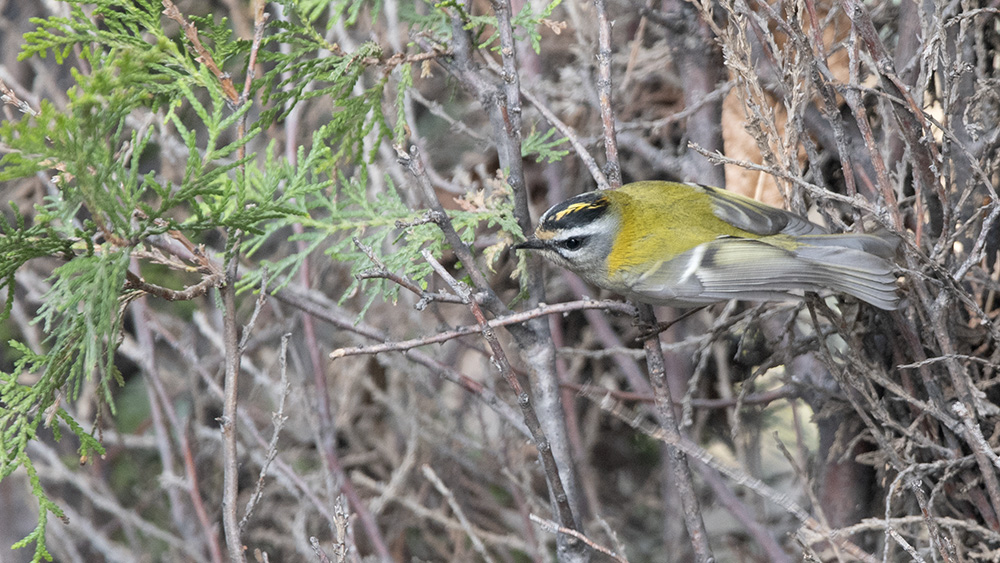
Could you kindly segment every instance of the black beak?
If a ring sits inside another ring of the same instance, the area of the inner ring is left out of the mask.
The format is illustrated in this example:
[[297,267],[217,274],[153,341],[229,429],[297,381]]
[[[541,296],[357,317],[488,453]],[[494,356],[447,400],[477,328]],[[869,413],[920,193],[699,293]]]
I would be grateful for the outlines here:
[[515,251],[526,249],[543,249],[547,247],[547,245],[544,241],[534,238],[532,238],[520,243],[514,245],[510,248]]

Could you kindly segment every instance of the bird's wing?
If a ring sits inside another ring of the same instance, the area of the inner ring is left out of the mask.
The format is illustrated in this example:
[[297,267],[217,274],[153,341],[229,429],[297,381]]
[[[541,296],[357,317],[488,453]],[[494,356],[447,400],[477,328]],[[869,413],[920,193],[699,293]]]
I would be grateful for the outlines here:
[[639,275],[630,285],[632,295],[643,301],[662,304],[690,304],[709,303],[731,299],[760,300],[780,298],[791,291],[818,291],[829,289],[846,293],[885,309],[893,309],[898,302],[892,265],[883,259],[853,248],[828,246],[805,246],[795,249],[787,249],[757,240],[728,237],[700,245],[672,260],[660,263]]
[[793,213],[767,205],[752,199],[721,189],[708,186],[699,186],[710,196],[712,210],[716,217],[739,229],[758,235],[786,234],[796,236],[802,235],[825,234],[827,230]]

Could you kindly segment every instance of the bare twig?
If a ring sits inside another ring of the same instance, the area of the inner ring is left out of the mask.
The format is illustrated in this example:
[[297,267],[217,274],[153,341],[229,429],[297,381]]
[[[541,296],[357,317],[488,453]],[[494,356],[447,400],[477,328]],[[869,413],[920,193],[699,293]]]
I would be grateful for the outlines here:
[[[487,321],[487,325],[491,328],[523,323],[528,320],[552,314],[562,314],[577,310],[604,309],[626,314],[635,311],[635,307],[624,302],[606,300],[600,301],[587,299],[578,301],[550,305],[544,304],[532,309],[518,313],[513,313],[493,319]],[[352,355],[375,354],[392,351],[402,351],[425,345],[440,343],[457,338],[481,332],[482,328],[478,325],[461,327],[448,331],[442,331],[430,336],[397,342],[385,342],[381,344],[338,349],[330,352],[329,357],[333,359]]]
[[[502,86],[487,78],[474,61],[476,51],[462,15],[452,11],[452,59],[437,59],[480,104],[488,115],[496,144],[500,170],[509,171],[507,181],[513,189],[515,218],[524,235],[532,231],[532,225],[521,159],[520,100],[512,101],[511,96],[520,96],[513,44],[507,38],[511,9],[509,0],[498,0],[494,5],[501,42],[501,55],[503,59]],[[522,325],[513,325],[508,329],[518,344],[530,372],[532,388],[540,420],[548,440],[544,445],[549,446],[566,483],[565,499],[551,489],[554,506],[564,502],[571,506],[576,504],[577,478],[570,446],[555,366],[555,353],[547,322],[543,319],[532,319]],[[447,239],[464,265],[468,266],[477,291],[484,295],[483,306],[496,316],[508,313],[488,287],[483,286],[467,256],[463,256],[461,245],[456,248],[447,228],[443,227]],[[527,303],[529,307],[544,301],[545,290],[542,277],[530,271],[527,282]],[[566,543],[559,538],[558,550],[568,557],[580,559],[585,557],[582,545],[576,542]],[[411,169],[426,195],[430,182],[423,181],[419,170]],[[426,198],[431,206],[438,205],[432,193]],[[564,509],[556,508],[556,512],[563,513]],[[546,467],[546,475],[553,468]]]
[[[134,527],[149,537],[161,542],[181,552],[195,561],[201,561],[205,557],[197,545],[171,532],[164,530],[123,505],[106,491],[103,483],[97,486],[89,480],[82,479],[78,473],[71,471],[58,452],[48,445],[40,441],[31,441],[28,445],[28,452],[37,461],[35,466],[43,480],[55,484],[64,484],[76,490],[98,509],[105,512],[121,522]],[[90,522],[90,517],[70,520],[70,522]]]
[[424,464],[421,468],[424,475],[434,486],[445,499],[462,526],[470,540],[474,548],[487,563],[492,563],[494,560],[487,551],[482,541],[475,533],[465,513],[455,497],[454,493],[445,484],[429,465]]
[[529,514],[531,521],[536,523],[541,526],[543,530],[552,533],[560,533],[570,535],[583,542],[592,549],[598,552],[603,553],[620,563],[627,563],[628,560],[624,557],[601,545],[596,543],[585,535],[578,531],[561,526],[550,520],[542,518],[534,514]]
[[353,237],[352,241],[378,268],[360,273],[356,276],[359,280],[364,279],[383,278],[391,281],[413,293],[421,298],[416,306],[416,310],[423,310],[429,302],[462,303],[461,299],[457,296],[440,292],[436,293],[430,293],[420,288],[417,283],[407,277],[390,272],[383,262],[378,258],[370,247],[362,243],[357,237]]
[[558,130],[569,142],[578,157],[582,160],[597,184],[598,189],[607,189],[611,186],[605,175],[579,138],[575,131],[560,119],[537,97],[528,90],[524,90],[522,94],[550,124]]
[[608,15],[605,0],[594,0],[597,16],[597,23],[599,35],[597,59],[598,63],[598,74],[597,87],[602,124],[606,158],[606,174],[611,188],[617,188],[622,185],[621,170],[618,154],[618,146],[615,131],[615,121],[612,107],[611,38],[611,22]]
[[513,28],[511,21],[512,7],[510,0],[492,0],[492,6],[497,18],[502,66],[501,79],[497,93],[495,109],[488,108],[494,124],[495,138],[501,169],[506,170],[506,179],[514,194],[515,217],[524,232],[530,232],[531,223],[528,202],[527,186],[524,175],[522,155],[522,113],[520,83]]
[[320,544],[318,539],[314,537],[310,537],[310,544],[314,552],[318,558],[321,563],[330,563],[329,557],[322,548]]
[[423,257],[457,294],[463,297],[480,326],[483,336],[487,341],[493,354],[492,361],[515,394],[524,419],[538,450],[538,454],[543,466],[559,519],[563,526],[574,529],[578,526],[563,485],[560,473],[547,438],[542,428],[531,402],[530,396],[525,392],[514,374],[492,327],[490,326],[477,302],[471,299],[471,292],[464,284],[458,281],[425,249],[422,253]]
[[681,452],[718,471],[736,483],[780,507],[798,519],[813,533],[819,537],[835,542],[853,556],[863,561],[874,563],[874,558],[849,541],[842,531],[828,529],[815,519],[802,507],[795,502],[788,494],[775,490],[762,481],[745,473],[741,470],[725,465],[703,449],[681,435],[671,436],[662,425],[652,426],[644,416],[623,407],[615,402],[606,394],[588,396],[598,403],[600,407],[628,425],[677,448]]
[[426,174],[423,161],[415,144],[407,153],[402,147],[396,147],[399,162],[413,174],[424,198],[426,204],[430,206],[432,211],[428,214],[431,221],[437,224],[444,234],[446,240],[458,258],[465,267],[477,290],[484,295],[484,304],[495,314],[502,314],[507,312],[506,308],[492,290],[489,282],[476,266],[476,262],[469,247],[461,239],[438,199]]
[[[238,336],[236,316],[236,291],[242,234],[236,229],[229,229],[229,253],[225,271],[225,284],[221,289],[224,311],[223,315],[225,355],[225,367],[223,413],[220,422],[223,438],[223,465],[224,475],[222,509],[226,542],[231,562],[238,563],[245,561],[245,549],[241,537],[241,528],[237,519],[238,477],[237,429],[238,421],[238,384],[242,354]],[[210,68],[220,82],[227,97],[235,107],[248,103],[247,95],[251,86],[253,69],[267,17],[265,13],[263,0],[256,0],[255,37],[250,51],[244,94],[237,97],[230,75],[222,72],[201,44],[195,27],[184,19],[170,0],[163,0],[167,15],[179,22],[198,53],[199,59]],[[242,139],[245,135],[246,111],[239,121],[237,136]],[[238,153],[241,158],[245,153],[245,145],[241,144]],[[240,164],[239,173],[246,175],[245,164]]]
[[[150,404],[154,422],[162,426],[161,418],[164,412],[176,435],[181,453],[188,494],[197,519],[205,534],[205,544],[213,562],[221,563],[223,559],[221,547],[218,540],[217,526],[212,523],[205,508],[199,487],[198,473],[188,436],[188,430],[178,416],[161,380],[161,375],[156,362],[152,333],[148,319],[150,311],[144,298],[135,302],[133,314],[136,321],[136,338],[140,348],[133,358],[142,365],[150,383],[149,388]],[[167,436],[159,436],[158,447],[163,460],[165,478],[170,479],[173,475],[173,452],[167,440]],[[176,502],[171,502],[171,509],[179,530],[185,530],[184,516]],[[173,498],[172,487],[168,491],[168,498]],[[123,346],[124,352],[128,353],[128,347]]]
[[[710,409],[726,409],[740,406],[765,405],[784,399],[795,397],[798,393],[793,385],[785,385],[774,390],[750,394],[741,398],[715,399],[707,399],[693,398],[688,401],[692,408]],[[604,388],[592,385],[584,385],[572,383],[563,383],[563,386],[581,394],[607,393],[616,399],[622,401],[636,401],[646,403],[655,403],[655,397],[645,393],[630,392]],[[674,400],[674,406],[684,406],[684,401]]]
[[238,491],[237,416],[239,367],[240,361],[235,296],[240,244],[237,233],[237,240],[227,265],[225,286],[221,289],[224,311],[224,331],[225,365],[223,413],[219,420],[223,437],[224,480],[222,506],[226,542],[231,563],[240,563],[245,561],[244,548],[241,539],[236,510]]
[[277,454],[277,444],[280,433],[288,417],[284,414],[285,401],[290,390],[289,381],[287,375],[287,349],[290,332],[282,336],[278,355],[280,390],[278,408],[272,415],[274,429],[266,451],[265,460],[261,467],[256,484],[244,511],[244,515],[239,524],[240,529],[244,530],[263,494],[264,481],[270,466]]
[[37,116],[38,112],[32,108],[29,104],[20,99],[12,89],[0,78],[0,102],[14,106],[21,112],[33,116]]
[[[676,487],[681,499],[684,518],[694,551],[698,561],[705,563],[712,561],[713,557],[701,511],[696,495],[689,465],[683,452],[674,446],[682,440],[673,409],[673,400],[667,382],[662,352],[658,335],[645,340],[644,346],[650,379],[656,399],[657,413],[661,427],[669,438],[668,450]],[[656,326],[656,317],[650,305],[639,305],[639,320],[649,326]]]
[[[919,105],[909,93],[909,88],[902,83],[895,71],[895,67],[865,7],[858,0],[843,0],[844,9],[852,23],[852,34],[857,32],[871,56],[875,59],[876,69],[881,75],[883,85],[890,93],[907,101],[909,108],[904,114],[898,106],[892,106],[902,133],[911,149],[914,160],[917,183],[915,189],[919,192],[934,191],[941,201],[945,215],[941,223],[947,226],[950,222],[950,209],[947,203],[947,197],[937,179],[936,171],[940,157],[934,143],[928,140],[932,138],[928,132],[928,128]],[[870,150],[873,158],[880,158],[880,153],[874,143],[874,139],[869,140],[868,135],[862,122],[864,113],[857,113],[860,108],[849,99]],[[880,185],[885,196],[891,191],[887,178],[875,162]],[[852,79],[852,83],[858,84],[860,80]],[[902,224],[897,222],[896,226],[901,230]],[[886,202],[888,203],[896,201],[894,197]]]
[[199,282],[180,291],[174,290],[146,282],[131,271],[126,271],[126,290],[131,289],[142,291],[168,301],[187,301],[203,296],[209,289],[219,287],[225,276],[221,273],[206,276]]
[[[433,510],[427,507],[425,503],[408,496],[397,496],[394,501],[406,509],[423,518],[461,534],[466,533],[460,523],[451,518],[446,517],[440,510]],[[504,546],[525,552],[531,552],[533,548],[525,542],[523,537],[514,534],[503,535],[484,530],[473,525],[473,532],[486,543],[491,545]],[[360,473],[351,476],[359,485],[379,493],[384,492],[385,485],[359,472]]]
[[775,538],[773,533],[762,523],[756,520],[749,508],[724,482],[716,470],[702,464],[695,464],[695,469],[708,484],[714,492],[719,501],[743,526],[751,537],[757,542],[767,555],[768,560],[772,563],[791,563],[792,559],[784,550]]
[[[443,379],[459,385],[492,409],[504,420],[520,431],[525,436],[531,435],[512,409],[489,388],[426,354],[413,350],[403,352],[409,357]],[[380,331],[363,323],[356,323],[352,314],[339,311],[336,304],[324,298],[314,295],[304,296],[285,288],[274,294],[276,298],[308,313],[341,329],[354,332],[372,340],[385,341],[388,337]]]

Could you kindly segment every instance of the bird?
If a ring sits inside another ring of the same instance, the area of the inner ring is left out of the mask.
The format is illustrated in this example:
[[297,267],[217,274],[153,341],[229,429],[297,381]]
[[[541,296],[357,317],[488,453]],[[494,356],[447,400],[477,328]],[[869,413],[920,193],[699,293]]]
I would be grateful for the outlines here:
[[512,249],[536,251],[550,261],[579,275],[587,282],[644,304],[695,307],[728,300],[770,301],[801,297],[800,293],[830,290],[849,295],[883,310],[896,310],[900,305],[895,258],[900,240],[889,234],[834,233],[798,215],[719,188],[690,183],[642,180],[615,189],[588,191],[554,205],[542,215],[532,236]]

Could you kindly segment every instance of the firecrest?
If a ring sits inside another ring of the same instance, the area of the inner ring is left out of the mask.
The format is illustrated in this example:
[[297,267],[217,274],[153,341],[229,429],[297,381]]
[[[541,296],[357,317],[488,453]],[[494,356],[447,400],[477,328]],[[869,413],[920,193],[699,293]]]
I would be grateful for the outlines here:
[[767,300],[788,298],[791,292],[830,290],[845,293],[885,310],[897,309],[900,299],[897,291],[894,258],[898,242],[888,237],[865,234],[833,234],[805,218],[721,189],[686,183],[649,181],[632,183],[615,190],[590,191],[555,205],[542,215],[533,237],[513,248],[537,250],[547,259],[580,275],[586,281],[643,303],[683,306],[694,306],[732,299]]

